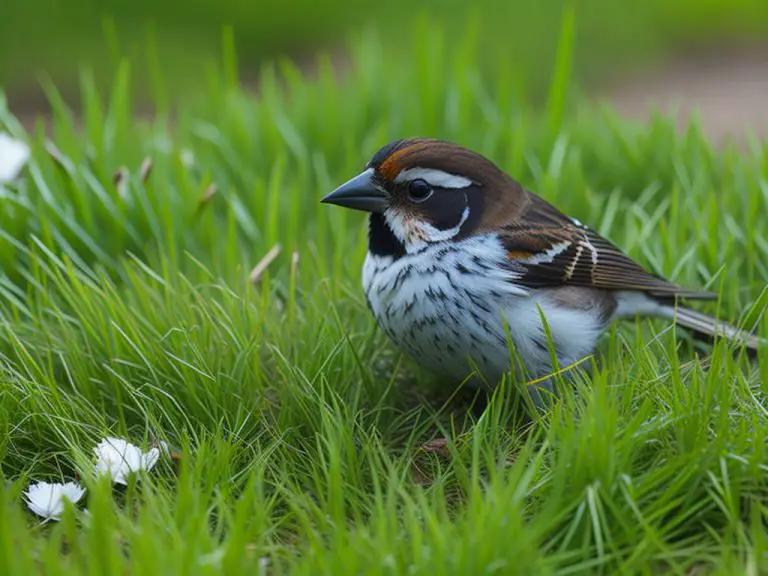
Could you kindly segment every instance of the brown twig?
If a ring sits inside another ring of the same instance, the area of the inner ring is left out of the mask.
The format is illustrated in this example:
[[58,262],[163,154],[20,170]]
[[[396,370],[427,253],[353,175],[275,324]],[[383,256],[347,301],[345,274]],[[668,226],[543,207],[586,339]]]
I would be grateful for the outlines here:
[[264,272],[268,267],[277,257],[281,251],[281,246],[278,244],[271,248],[252,270],[249,276],[249,282],[255,285],[259,282]]

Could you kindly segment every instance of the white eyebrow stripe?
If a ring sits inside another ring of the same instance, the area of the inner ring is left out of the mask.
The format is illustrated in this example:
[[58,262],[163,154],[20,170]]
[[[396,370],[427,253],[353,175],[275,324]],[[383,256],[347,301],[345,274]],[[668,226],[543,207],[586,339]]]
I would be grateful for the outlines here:
[[457,189],[465,188],[470,186],[474,183],[467,178],[448,173],[440,170],[416,167],[400,171],[394,182],[400,183],[417,179],[423,179],[429,184],[434,187]]

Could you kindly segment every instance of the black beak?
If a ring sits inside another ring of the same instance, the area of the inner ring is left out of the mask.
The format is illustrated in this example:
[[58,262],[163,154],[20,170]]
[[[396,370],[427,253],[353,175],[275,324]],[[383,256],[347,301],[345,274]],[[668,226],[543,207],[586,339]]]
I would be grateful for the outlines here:
[[389,207],[389,195],[374,184],[373,179],[373,169],[369,168],[337,188],[332,192],[321,199],[322,203],[333,204],[348,208],[375,213],[381,213]]

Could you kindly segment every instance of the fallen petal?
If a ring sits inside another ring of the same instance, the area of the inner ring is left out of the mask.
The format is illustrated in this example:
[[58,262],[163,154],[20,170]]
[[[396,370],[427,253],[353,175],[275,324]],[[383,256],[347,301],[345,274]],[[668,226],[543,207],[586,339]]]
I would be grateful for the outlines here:
[[161,452],[159,448],[155,447],[142,455],[142,466],[145,470],[149,471],[155,466],[159,459]]
[[98,475],[110,475],[114,483],[126,485],[128,476],[132,473],[142,470],[151,470],[160,458],[161,448],[155,446],[145,453],[138,447],[122,439],[107,436],[94,449],[97,459],[95,470]]
[[97,459],[95,467],[98,475],[110,475],[114,483],[125,485],[127,481],[127,476],[132,472],[142,468],[142,451],[136,446],[123,439],[108,437],[102,440],[94,449]]
[[84,488],[73,482],[63,483],[57,483],[40,482],[32,484],[24,494],[26,498],[29,509],[37,515],[49,520],[58,520],[63,512],[65,499],[75,504],[81,499],[85,492]]

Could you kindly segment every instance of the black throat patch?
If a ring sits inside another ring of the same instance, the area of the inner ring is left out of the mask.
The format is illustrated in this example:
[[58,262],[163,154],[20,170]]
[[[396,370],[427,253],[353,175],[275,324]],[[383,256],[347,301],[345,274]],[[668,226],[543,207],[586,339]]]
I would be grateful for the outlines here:
[[370,214],[369,221],[369,251],[376,256],[390,256],[397,260],[406,254],[405,246],[400,242],[386,223],[383,215],[378,213]]

